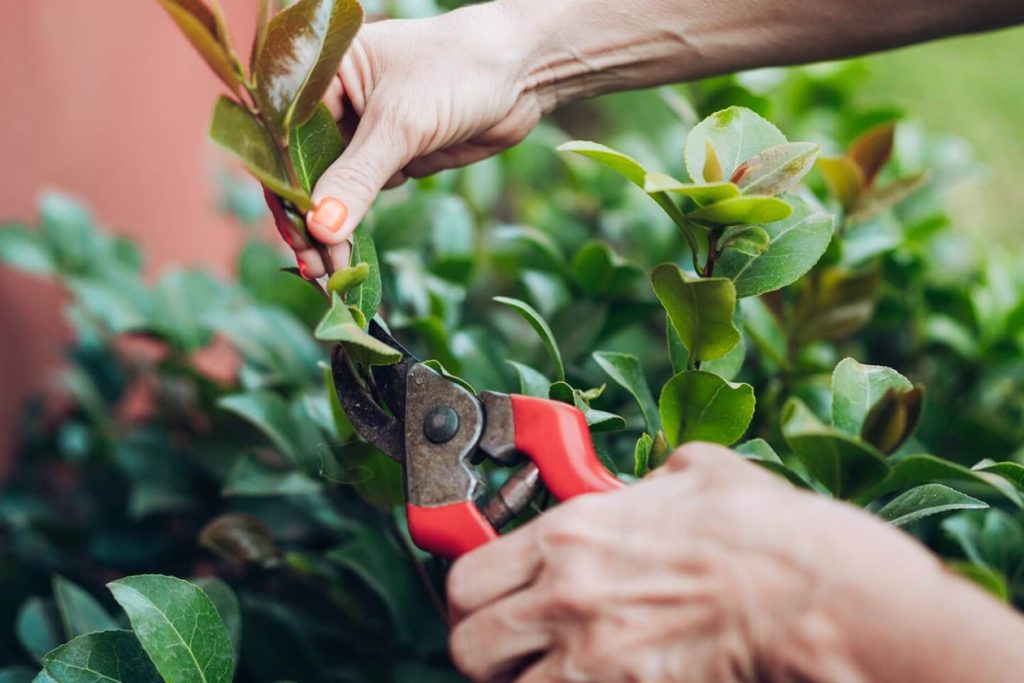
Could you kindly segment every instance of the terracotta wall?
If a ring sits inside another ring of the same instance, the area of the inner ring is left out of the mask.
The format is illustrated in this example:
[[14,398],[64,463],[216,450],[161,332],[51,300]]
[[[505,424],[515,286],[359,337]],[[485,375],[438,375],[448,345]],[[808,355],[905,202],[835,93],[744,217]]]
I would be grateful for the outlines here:
[[[220,88],[154,0],[39,0],[5,3],[0,24],[0,219],[31,218],[39,190],[53,186],[87,199],[102,223],[141,241],[152,271],[171,262],[200,263],[225,269],[239,237],[238,229],[216,213],[210,176],[223,157],[205,142],[210,107]],[[59,295],[55,290],[0,266],[0,470],[9,453],[18,404],[27,391],[51,380],[68,333],[61,317]],[[255,0],[221,0],[247,50]]]

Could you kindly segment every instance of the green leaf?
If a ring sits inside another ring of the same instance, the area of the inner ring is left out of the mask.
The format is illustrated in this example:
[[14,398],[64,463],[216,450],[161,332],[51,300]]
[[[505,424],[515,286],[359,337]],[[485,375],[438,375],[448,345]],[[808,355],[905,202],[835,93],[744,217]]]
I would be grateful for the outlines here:
[[748,297],[776,290],[791,284],[805,274],[816,264],[827,247],[832,237],[833,217],[814,208],[807,202],[795,195],[785,195],[785,199],[794,211],[786,220],[769,223],[763,226],[770,238],[770,243],[763,253],[756,256],[732,249],[725,250],[715,264],[714,274],[733,279],[738,297]]
[[726,199],[697,209],[685,215],[690,219],[720,225],[747,224],[761,224],[779,221],[787,218],[793,213],[793,209],[782,199],[771,197],[749,196],[738,196],[730,199]]
[[300,0],[273,17],[269,23],[263,48],[257,57],[255,70],[256,98],[261,109],[281,132],[306,122],[316,109],[338,67],[345,52],[362,24],[363,12],[357,0]]
[[659,401],[659,409],[666,437],[672,446],[695,440],[706,441],[729,445],[742,437],[752,418],[755,406],[755,398],[751,385],[731,383],[714,374],[697,370],[678,373],[664,385]]
[[1024,466],[1015,462],[1006,461],[972,467],[974,471],[989,473],[998,475],[1013,483],[1019,489],[1024,490]]
[[235,670],[234,654],[227,630],[213,603],[198,586],[177,578],[158,575],[129,576],[107,585],[128,616],[135,634],[166,683],[229,683]]
[[[583,413],[588,426],[591,432],[618,431],[625,429],[625,421],[621,416],[601,410],[590,408],[589,401],[596,396],[587,396],[596,390],[587,393],[575,388],[563,381],[556,381],[550,385],[548,398],[572,405]],[[603,386],[596,391],[599,396]]]
[[366,320],[371,320],[375,316],[382,299],[382,285],[379,262],[373,236],[365,225],[357,229],[353,235],[353,245],[351,262],[356,268],[361,264],[366,264],[369,270],[367,278],[348,292],[346,298],[347,303],[356,307],[362,312]]
[[731,280],[720,278],[688,279],[681,269],[674,264],[666,263],[658,266],[653,271],[651,279],[655,294],[667,312],[672,325],[690,354],[691,361],[721,358],[740,342],[740,335],[733,322],[737,294]]
[[709,116],[692,129],[686,140],[684,154],[687,171],[692,179],[703,179],[708,149],[716,153],[723,178],[731,177],[736,168],[743,162],[771,147],[785,143],[786,139],[776,127],[749,109],[738,107],[730,107]]
[[67,638],[73,638],[90,632],[117,629],[117,623],[97,600],[79,586],[60,576],[54,576],[52,584],[54,597]]
[[865,193],[861,194],[853,204],[847,219],[849,225],[854,225],[862,223],[886,210],[895,206],[910,196],[926,184],[930,177],[928,172],[924,171],[904,178],[898,179],[885,185],[876,187]]
[[297,409],[301,404],[290,405],[281,395],[267,390],[256,390],[249,392],[224,396],[217,401],[217,405],[249,422],[262,432],[292,464],[308,475],[320,472],[323,465],[322,455],[319,451],[320,437],[312,424]]
[[756,257],[764,253],[771,244],[771,236],[763,227],[755,225],[737,225],[726,228],[718,242],[718,246],[721,251],[727,248],[749,256]]
[[18,666],[6,666],[0,669],[0,683],[32,683],[36,677],[36,672],[28,667]]
[[548,398],[552,382],[546,377],[538,371],[527,365],[511,360],[505,360],[516,372],[519,379],[520,391],[523,395],[544,398]]
[[644,418],[647,429],[650,433],[655,434],[661,431],[662,427],[657,407],[638,358],[632,354],[604,351],[597,351],[592,354],[595,361],[614,381],[625,389],[632,395],[639,405]]
[[63,274],[83,274],[94,269],[102,240],[96,231],[94,219],[89,210],[74,197],[58,192],[45,192],[39,202],[39,210],[42,235],[52,257]]
[[771,147],[745,161],[733,172],[731,179],[745,195],[754,195],[775,196],[794,188],[811,169],[820,150],[818,145],[806,142],[785,143]]
[[566,376],[562,358],[553,334],[547,323],[539,313],[528,304],[520,300],[508,297],[499,296],[492,299],[496,302],[502,303],[516,310],[533,328],[539,336],[553,363],[557,379],[564,382]]
[[0,226],[0,261],[5,263],[24,272],[40,275],[52,275],[56,273],[57,267],[41,238],[41,233],[16,224]]
[[437,359],[428,359],[423,361],[423,365],[430,368],[450,381],[461,386],[473,394],[477,394],[476,389],[466,380],[452,373]]
[[1024,531],[1018,519],[998,508],[993,508],[986,513],[982,526],[980,539],[981,551],[988,565],[1010,577],[1015,577],[1024,561]]
[[328,280],[327,287],[327,292],[331,295],[336,294],[342,296],[352,289],[360,285],[367,280],[370,274],[370,267],[368,263],[363,262],[356,265],[342,268],[335,271]]
[[940,484],[926,484],[906,491],[888,503],[877,512],[878,516],[897,526],[904,526],[929,516],[962,509],[982,509],[990,507],[982,501]]
[[633,475],[637,478],[641,478],[646,475],[650,468],[650,457],[654,442],[651,436],[644,432],[637,440],[634,450],[634,466]]
[[893,463],[892,472],[887,478],[871,491],[871,499],[914,486],[929,483],[961,482],[991,490],[1001,494],[1019,508],[1024,508],[1024,502],[1017,490],[1012,484],[996,474],[982,471],[974,471],[956,463],[932,455],[922,454],[902,458]]
[[1002,602],[1009,603],[1009,592],[1005,576],[987,567],[964,561],[947,561],[946,566],[956,573],[973,582],[991,594]]
[[401,353],[371,336],[358,325],[347,305],[337,294],[333,294],[331,307],[314,331],[314,336],[321,341],[334,341],[341,342],[369,365],[385,365],[397,363],[401,360]]
[[302,211],[308,211],[314,208],[311,200],[303,190],[291,186],[286,169],[272,137],[253,115],[235,101],[223,96],[216,103],[209,137],[217,144],[243,161],[250,172],[265,186],[275,194],[289,201]]
[[774,313],[768,307],[761,298],[749,297],[739,301],[742,322],[745,333],[764,357],[773,365],[780,368],[785,368],[788,364],[788,346],[785,334]]
[[195,584],[201,588],[211,600],[225,625],[235,652],[239,651],[242,635],[242,622],[240,605],[237,597],[229,585],[216,577],[203,577],[194,580]]
[[559,152],[572,152],[596,160],[619,174],[642,189],[644,188],[647,171],[640,163],[631,157],[601,144],[589,141],[576,140],[565,143],[556,148]]
[[224,496],[282,496],[312,494],[319,493],[323,489],[319,482],[298,471],[275,469],[261,462],[259,458],[246,454],[239,458],[227,477],[220,493]]
[[585,243],[574,255],[571,266],[575,279],[585,293],[591,296],[614,297],[629,293],[635,284],[643,278],[643,270],[634,263],[628,261],[613,251],[610,246],[601,241],[596,240]]
[[200,0],[158,0],[194,48],[213,71],[233,93],[237,93],[241,85],[238,75],[230,57],[226,44],[227,36],[223,34],[213,12]]
[[[54,649],[43,658],[44,673],[55,683],[160,683],[161,679],[135,634],[126,630],[108,630],[82,635]],[[179,678],[167,678],[168,681],[186,680]]]
[[342,153],[344,145],[339,129],[329,109],[321,102],[316,108],[308,121],[301,125],[292,127],[289,131],[289,145],[288,149],[292,165],[300,182],[307,194],[311,193],[318,179]]
[[700,184],[692,183],[685,183],[665,174],[659,173],[646,173],[642,187],[646,193],[666,192],[693,199],[697,204],[703,206],[740,196],[740,189],[736,184],[729,182],[717,182]]
[[869,444],[864,443],[846,434],[834,430],[820,423],[803,402],[792,397],[784,406],[782,414],[782,427],[783,435],[795,454],[805,466],[809,473],[837,497],[847,499],[856,497],[881,482],[889,473],[890,469],[883,456]]
[[865,418],[873,406],[891,389],[906,391],[913,389],[913,385],[904,376],[892,369],[882,366],[862,364],[851,358],[846,358],[837,365],[832,376],[832,424],[838,430],[854,435],[860,434]]
[[48,652],[61,643],[64,639],[56,606],[52,600],[33,596],[24,601],[19,609],[15,620],[14,629],[20,643],[27,653],[38,662]]

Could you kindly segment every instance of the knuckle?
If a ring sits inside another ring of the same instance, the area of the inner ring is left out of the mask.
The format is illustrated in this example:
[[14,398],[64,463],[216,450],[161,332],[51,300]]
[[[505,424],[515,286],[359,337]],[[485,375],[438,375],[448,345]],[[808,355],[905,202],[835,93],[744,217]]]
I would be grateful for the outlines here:
[[446,589],[448,601],[450,606],[453,611],[459,612],[464,610],[468,604],[469,584],[471,577],[465,567],[465,563],[461,562],[456,562],[452,567],[448,574],[446,581]]
[[548,599],[546,603],[550,614],[554,616],[576,616],[586,612],[590,601],[590,592],[586,583],[569,574],[564,574],[550,581],[548,588]]
[[472,631],[464,625],[457,625],[452,629],[449,639],[449,651],[453,662],[458,669],[471,678],[474,665],[474,644]]
[[344,165],[329,168],[323,175],[318,183],[318,187],[325,195],[350,197],[357,193],[365,197],[372,197],[377,191],[375,180],[376,171],[359,159],[354,159]]

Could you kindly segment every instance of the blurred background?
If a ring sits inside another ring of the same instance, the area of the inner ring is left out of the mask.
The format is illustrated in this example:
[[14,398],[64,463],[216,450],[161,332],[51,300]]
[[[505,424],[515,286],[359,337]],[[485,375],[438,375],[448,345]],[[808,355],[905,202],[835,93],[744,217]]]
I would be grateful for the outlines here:
[[[0,188],[0,219],[32,220],[40,192],[54,187],[86,200],[103,226],[138,241],[147,256],[147,272],[155,273],[170,263],[197,264],[227,275],[244,234],[219,208],[218,177],[229,162],[206,141],[210,105],[221,88],[155,2],[86,3],[69,0],[9,4],[0,28],[0,89],[8,94],[0,140],[6,174]],[[1024,243],[1019,217],[1024,214],[1024,197],[1015,183],[1024,166],[1024,88],[1007,81],[1007,71],[1024,62],[1024,28],[930,44],[858,60],[855,97],[868,109],[873,102],[895,105],[933,132],[954,134],[972,148],[977,167],[947,195],[954,228],[982,253],[1019,254]],[[0,266],[0,466],[9,458],[20,403],[28,392],[50,383],[71,333],[62,315],[58,289]],[[222,0],[240,44],[247,45],[252,23],[252,0]],[[748,87],[770,87],[773,72],[750,74]],[[425,3],[412,3],[406,14],[432,11]]]

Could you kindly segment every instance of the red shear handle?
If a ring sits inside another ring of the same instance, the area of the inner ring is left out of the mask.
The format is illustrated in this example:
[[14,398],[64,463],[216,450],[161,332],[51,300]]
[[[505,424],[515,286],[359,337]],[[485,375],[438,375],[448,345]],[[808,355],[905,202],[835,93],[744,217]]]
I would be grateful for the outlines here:
[[546,488],[558,499],[563,500],[582,494],[604,492],[621,488],[625,485],[612,475],[600,462],[595,451],[584,415],[575,407],[555,401],[519,395],[511,395],[516,448],[536,464]]
[[446,505],[431,507],[421,507],[409,504],[407,508],[409,531],[417,546],[430,553],[451,559],[456,558],[498,537],[496,531],[473,502],[465,501]]

